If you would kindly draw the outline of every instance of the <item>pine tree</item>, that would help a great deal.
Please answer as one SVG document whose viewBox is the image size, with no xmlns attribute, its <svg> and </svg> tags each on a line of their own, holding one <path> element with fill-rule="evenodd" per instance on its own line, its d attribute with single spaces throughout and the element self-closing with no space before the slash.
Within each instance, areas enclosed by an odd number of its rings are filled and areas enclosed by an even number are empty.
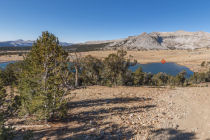
<svg viewBox="0 0 210 140">
<path fill-rule="evenodd" d="M 63 50 L 59 43 L 58 39 L 52 34 L 48 32 L 43 32 L 42 34 L 33 45 L 31 52 L 28 54 L 24 60 L 23 70 L 20 76 L 19 85 L 19 90 L 21 98 L 21 113 L 25 115 L 33 115 L 40 120 L 44 120 L 46 121 L 51 118 L 61 117 L 66 114 L 65 101 L 64 97 L 70 88 L 68 84 L 68 80 L 69 72 L 67 63 L 68 61 L 68 53 Z"/>
<path fill-rule="evenodd" d="M 101 75 L 103 67 L 103 65 L 101 61 L 101 60 L 98 59 L 90 55 L 87 56 L 82 59 L 82 68 L 81 66 L 82 73 L 82 77 L 85 84 L 89 85 L 93 85 L 100 84 L 101 79 Z"/>
<path fill-rule="evenodd" d="M 137 64 L 136 63 L 136 61 L 132 62 L 131 61 L 130 59 L 126 59 L 125 55 L 126 57 L 127 52 L 123 50 L 117 50 L 119 51 L 115 54 L 111 54 L 107 57 L 105 59 L 103 62 L 104 64 L 104 70 L 103 77 L 106 82 L 109 85 L 113 85 L 114 83 L 115 87 L 117 85 L 124 85 L 126 81 L 128 70 L 129 66 Z"/>
<path fill-rule="evenodd" d="M 158 73 L 154 75 L 153 75 L 152 79 L 153 83 L 153 85 L 158 86 L 162 86 L 167 84 L 169 78 L 167 74 L 160 72 Z"/>
<path fill-rule="evenodd" d="M 184 84 L 186 80 L 186 71 L 184 70 L 182 71 L 178 74 L 176 75 L 175 80 L 176 84 L 179 85 L 184 86 Z"/>
<path fill-rule="evenodd" d="M 5 135 L 4 120 L 5 118 L 4 117 L 3 106 L 5 102 L 6 92 L 6 90 L 4 88 L 2 79 L 0 77 L 0 140 L 5 138 L 6 136 Z"/>
<path fill-rule="evenodd" d="M 141 67 L 139 67 L 134 73 L 134 85 L 143 85 L 144 76 L 144 72 L 143 72 Z"/>
</svg>

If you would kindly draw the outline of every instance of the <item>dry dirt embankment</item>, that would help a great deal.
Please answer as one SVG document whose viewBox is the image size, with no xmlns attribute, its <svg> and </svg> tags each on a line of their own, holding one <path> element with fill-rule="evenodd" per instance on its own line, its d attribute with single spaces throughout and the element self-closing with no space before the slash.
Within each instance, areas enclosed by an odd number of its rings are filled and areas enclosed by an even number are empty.
<svg viewBox="0 0 210 140">
<path fill-rule="evenodd" d="M 138 87 L 117 87 L 109 88 L 111 87 L 92 86 L 85 89 L 79 89 L 72 92 L 68 97 L 70 97 L 68 118 L 63 122 L 50 123 L 48 127 L 35 127 L 31 126 L 24 129 L 28 129 L 35 130 L 34 135 L 36 139 L 44 138 L 57 139 L 113 139 L 113 138 L 117 139 L 133 139 L 142 140 L 146 139 L 159 140 L 177 140 L 182 139 L 186 140 L 193 139 L 205 139 L 210 138 L 210 112 L 209 108 L 210 104 L 210 87 L 192 87 L 169 89 L 171 88 L 160 88 Z M 22 128 L 20 124 L 19 129 Z"/>
</svg>

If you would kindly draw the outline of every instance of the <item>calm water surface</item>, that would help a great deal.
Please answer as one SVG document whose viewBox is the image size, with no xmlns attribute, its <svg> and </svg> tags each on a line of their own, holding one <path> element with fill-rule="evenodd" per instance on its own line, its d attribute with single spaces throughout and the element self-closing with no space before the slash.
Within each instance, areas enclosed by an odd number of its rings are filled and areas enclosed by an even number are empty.
<svg viewBox="0 0 210 140">
<path fill-rule="evenodd" d="M 193 71 L 192 71 L 188 68 L 184 66 L 182 66 L 172 62 L 168 63 L 164 63 L 166 64 L 158 63 L 154 63 L 142 64 L 138 64 L 129 68 L 133 71 L 134 71 L 140 67 L 142 67 L 142 70 L 145 72 L 149 73 L 156 74 L 160 72 L 163 72 L 167 74 L 175 76 L 179 73 L 184 70 L 187 72 L 187 77 L 191 77 L 189 76 L 193 75 Z"/>
<path fill-rule="evenodd" d="M 0 62 L 0 69 L 5 69 L 8 64 L 15 63 L 17 61 L 9 61 L 7 62 Z"/>
<path fill-rule="evenodd" d="M 138 64 L 134 66 L 132 66 L 128 69 L 132 69 L 130 70 L 134 71 L 140 67 L 142 67 L 142 70 L 145 72 L 149 73 L 156 74 L 160 72 L 163 72 L 167 74 L 175 76 L 176 75 L 180 72 L 184 70 L 187 72 L 187 77 L 191 77 L 189 76 L 193 75 L 193 71 L 192 71 L 188 68 L 184 66 L 179 65 L 175 63 L 171 63 L 173 62 L 169 63 L 164 63 L 166 64 L 158 63 L 154 63 L 142 64 Z M 3 69 L 9 64 L 12 63 L 16 62 L 14 61 L 10 61 L 8 62 L 4 62 L 0 63 L 0 68 Z"/>
</svg>

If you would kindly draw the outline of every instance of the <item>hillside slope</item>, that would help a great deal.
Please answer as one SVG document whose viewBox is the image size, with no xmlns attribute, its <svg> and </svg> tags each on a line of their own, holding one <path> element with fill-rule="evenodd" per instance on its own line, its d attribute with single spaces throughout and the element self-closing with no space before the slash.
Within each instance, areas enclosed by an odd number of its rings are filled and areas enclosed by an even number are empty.
<svg viewBox="0 0 210 140">
<path fill-rule="evenodd" d="M 168 49 L 190 49 L 205 48 L 210 47 L 210 33 L 202 32 L 192 32 L 178 31 L 176 32 L 160 32 L 144 33 L 140 34 L 142 35 L 135 36 L 131 36 L 127 38 L 118 40 L 108 41 L 97 41 L 93 42 L 96 44 L 96 43 L 100 44 L 100 42 L 107 43 L 108 45 L 104 48 L 107 49 L 116 49 L 123 48 L 129 50 L 158 50 L 163 49 L 161 50 Z"/>
</svg>

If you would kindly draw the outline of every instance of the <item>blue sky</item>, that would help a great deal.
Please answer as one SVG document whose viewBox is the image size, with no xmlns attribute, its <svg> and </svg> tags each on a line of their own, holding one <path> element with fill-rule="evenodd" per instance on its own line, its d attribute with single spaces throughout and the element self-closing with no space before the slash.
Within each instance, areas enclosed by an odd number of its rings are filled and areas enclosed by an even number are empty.
<svg viewBox="0 0 210 140">
<path fill-rule="evenodd" d="M 35 40 L 42 32 L 47 30 L 55 34 L 61 41 L 72 42 L 74 43 L 92 40 L 106 40 L 124 38 L 128 36 L 141 34 L 143 32 L 163 31 L 164 32 L 181 30 L 192 31 L 203 31 L 210 32 L 210 0 L 0 0 L 0 41 L 15 40 L 19 39 L 30 40 Z"/>
</svg>

